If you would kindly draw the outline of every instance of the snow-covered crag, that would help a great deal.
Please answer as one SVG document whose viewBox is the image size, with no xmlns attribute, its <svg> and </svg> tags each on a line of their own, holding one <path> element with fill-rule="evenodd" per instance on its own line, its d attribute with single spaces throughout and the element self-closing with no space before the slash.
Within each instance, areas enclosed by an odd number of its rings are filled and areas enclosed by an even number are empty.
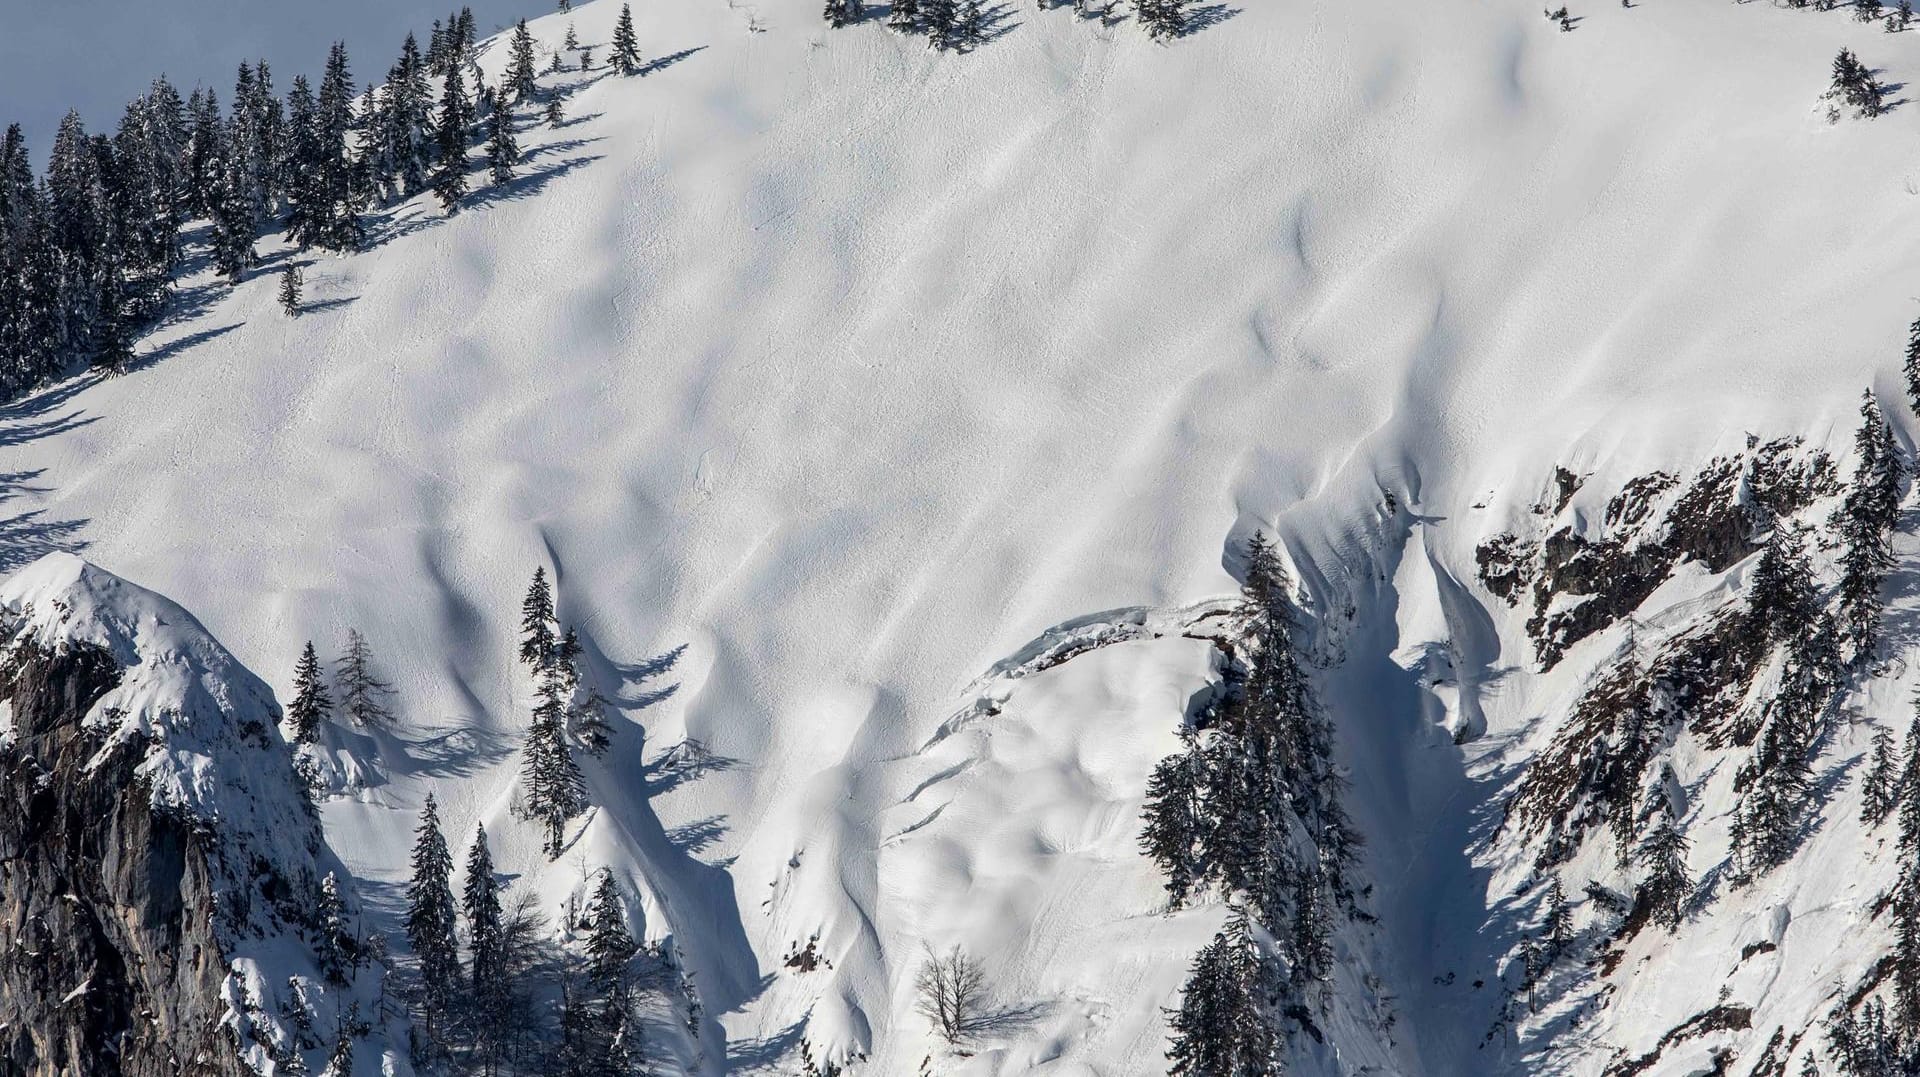
<svg viewBox="0 0 1920 1077">
<path fill-rule="evenodd" d="M 36 1075 L 91 1073 L 228 1075 L 267 1070 L 302 1049 L 296 1025 L 333 1015 L 336 1004 L 315 970 L 311 941 L 321 879 L 336 864 L 295 773 L 272 693 L 180 607 L 71 555 L 51 554 L 0 586 L 0 627 L 6 637 L 0 682 L 0 1071 Z M 295 1020 L 295 982 L 308 1010 Z"/>
</svg>

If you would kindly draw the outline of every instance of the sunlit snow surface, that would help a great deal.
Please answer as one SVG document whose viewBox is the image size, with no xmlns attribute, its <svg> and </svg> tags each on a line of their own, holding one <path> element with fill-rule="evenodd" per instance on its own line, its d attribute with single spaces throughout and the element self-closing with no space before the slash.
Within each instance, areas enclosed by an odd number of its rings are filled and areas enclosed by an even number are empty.
<svg viewBox="0 0 1920 1077">
<path fill-rule="evenodd" d="M 1886 932 L 1865 910 L 1891 863 L 1854 829 L 1847 785 L 1799 862 L 1724 902 L 1678 941 L 1641 936 L 1602 1019 L 1554 1027 L 1555 1051 L 1493 1039 L 1495 964 L 1528 906 L 1510 899 L 1524 851 L 1475 845 L 1499 810 L 1492 753 L 1557 719 L 1616 635 L 1596 636 L 1541 679 L 1515 615 L 1475 583 L 1474 545 L 1526 515 L 1561 462 L 1601 491 L 1655 467 L 1683 473 L 1757 435 L 1799 434 L 1843 452 L 1863 386 L 1895 405 L 1920 219 L 1911 109 L 1829 126 L 1819 99 L 1839 46 L 1907 82 L 1917 39 L 1830 15 L 1703 0 L 1588 5 L 1562 34 L 1529 2 L 1240 2 L 1172 46 L 1062 10 L 1008 6 L 1002 36 L 967 56 L 936 55 L 874 21 L 830 33 L 811 0 L 657 0 L 636 6 L 646 77 L 559 76 L 569 123 L 550 131 L 527 109 L 523 176 L 449 220 L 423 198 L 373 222 L 371 250 L 346 259 L 263 246 L 266 268 L 236 290 L 196 275 L 133 373 L 9 409 L 1 436 L 15 487 L 11 559 L 63 545 L 181 601 L 285 695 L 300 645 L 362 628 L 398 687 L 402 725 L 367 746 L 355 790 L 324 805 L 330 840 L 376 888 L 401 881 L 414 813 L 435 791 L 456 847 L 484 819 L 503 870 L 556 911 L 606 864 L 639 896 L 636 925 L 684 952 L 713 1023 L 681 1060 L 710 1073 L 789 1065 L 797 1042 L 869 1053 L 868 1073 L 911 1074 L 934 1047 L 909 988 L 924 944 L 977 947 L 1008 1007 L 1034 1007 L 953 1073 L 1163 1073 L 1161 1017 L 1220 907 L 1163 919 L 1152 873 L 1131 845 L 1141 779 L 1210 672 L 1203 646 L 1175 635 L 1116 643 L 1012 686 L 1002 712 L 936 736 L 978 700 L 978 677 L 1056 625 L 1124 607 L 1173 612 L 1232 591 L 1225 550 L 1258 526 L 1279 530 L 1314 601 L 1318 677 L 1338 720 L 1380 928 L 1343 943 L 1378 949 L 1395 1042 L 1341 1062 L 1413 1074 L 1598 1072 L 1731 991 L 1756 1006 L 1756 1029 L 1813 1019 L 1834 982 L 1858 976 Z M 520 594 L 537 564 L 556 572 L 561 616 L 583 630 L 595 678 L 631 701 L 676 684 L 588 771 L 599 808 L 553 864 L 510 806 L 531 689 L 513 655 Z M 573 24 L 603 63 L 617 4 L 600 0 L 534 21 L 544 51 Z M 1430 644 L 1448 646 L 1471 686 L 1425 695 L 1413 669 Z M 1725 981 L 1743 939 L 1791 907 L 1778 953 Z M 274 270 L 305 262 L 309 310 L 293 321 L 276 309 Z M 1903 724 L 1906 685 L 1885 679 L 1858 709 Z M 816 931 L 833 967 L 800 974 L 780 962 Z M 713 757 L 693 768 L 658 761 L 688 737 Z M 354 56 L 361 77 L 384 70 L 399 42 Z"/>
</svg>

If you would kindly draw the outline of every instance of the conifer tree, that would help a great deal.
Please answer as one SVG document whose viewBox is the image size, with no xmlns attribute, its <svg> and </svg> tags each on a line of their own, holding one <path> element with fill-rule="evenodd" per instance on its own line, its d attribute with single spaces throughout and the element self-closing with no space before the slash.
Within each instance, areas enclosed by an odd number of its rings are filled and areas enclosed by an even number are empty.
<svg viewBox="0 0 1920 1077">
<path fill-rule="evenodd" d="M 1920 417 L 1920 319 L 1916 319 L 1910 328 L 1903 369 L 1910 405 L 1916 415 Z"/>
<path fill-rule="evenodd" d="M 1153 39 L 1166 42 L 1185 33 L 1187 16 L 1185 10 L 1188 0 L 1135 0 L 1135 13 L 1137 19 Z"/>
<path fill-rule="evenodd" d="M 1805 548 L 1805 529 L 1798 524 L 1790 521 L 1778 521 L 1756 565 L 1750 586 L 1749 610 L 1757 628 L 1765 633 L 1771 643 L 1787 643 L 1798 639 L 1812 624 L 1818 606 L 1810 563 Z"/>
<path fill-rule="evenodd" d="M 455 933 L 455 906 L 450 884 L 452 860 L 441 831 L 434 797 L 428 794 L 421 816 L 411 860 L 412 874 L 407 891 L 406 934 L 419 965 L 422 988 L 422 1017 L 430 1040 L 439 1028 L 443 1032 L 459 990 L 460 971 Z"/>
<path fill-rule="evenodd" d="M 921 12 L 919 0 L 892 0 L 888 20 L 889 28 L 905 33 L 918 33 L 921 29 Z"/>
<path fill-rule="evenodd" d="M 1546 911 L 1542 935 L 1552 957 L 1556 959 L 1566 953 L 1573 940 L 1572 910 L 1557 872 L 1551 876 L 1544 901 Z"/>
<path fill-rule="evenodd" d="M 593 70 L 593 51 L 590 46 L 584 47 L 580 50 L 580 70 L 584 72 Z"/>
<path fill-rule="evenodd" d="M 1655 922 L 1670 929 L 1677 927 L 1684 915 L 1685 903 L 1693 888 L 1686 866 L 1688 843 L 1671 818 L 1663 816 L 1636 849 L 1636 858 L 1648 871 L 1641 888 L 1641 897 Z"/>
<path fill-rule="evenodd" d="M 319 200 L 319 219 L 316 241 L 329 250 L 344 252 L 358 250 L 364 241 L 364 228 L 360 213 L 354 160 L 348 144 L 353 126 L 353 87 L 344 43 L 335 43 L 331 48 L 316 103 L 314 179 Z"/>
<path fill-rule="evenodd" d="M 957 43 L 958 12 L 955 0 L 919 0 L 920 26 L 924 31 L 932 48 L 942 51 L 954 48 Z"/>
<path fill-rule="evenodd" d="M 354 1077 L 354 1053 L 351 1030 L 343 1025 L 337 1032 L 335 1044 L 326 1067 L 322 1072 L 322 1077 Z"/>
<path fill-rule="evenodd" d="M 624 905 L 610 870 L 603 870 L 588 909 L 588 928 L 587 951 L 589 958 L 589 981 L 596 990 L 605 993 L 624 981 L 627 965 L 637 951 L 637 946 L 627 928 Z"/>
<path fill-rule="evenodd" d="M 523 602 L 521 627 L 522 639 L 519 650 L 519 661 L 532 667 L 536 674 L 546 669 L 553 660 L 557 643 L 557 625 L 552 592 L 543 566 L 537 567 Z"/>
<path fill-rule="evenodd" d="M 549 101 L 545 111 L 545 120 L 550 129 L 558 129 L 564 125 L 564 115 L 562 101 L 558 96 L 554 96 Z"/>
<path fill-rule="evenodd" d="M 492 1072 L 501 1059 L 508 1037 L 505 1027 L 512 993 L 506 933 L 485 827 L 476 824 L 475 836 L 467 854 L 461 903 L 467 930 L 469 956 L 468 981 L 471 986 L 476 1055 L 484 1071 Z"/>
<path fill-rule="evenodd" d="M 585 809 L 584 784 L 567 740 L 568 704 L 565 673 L 558 662 L 549 660 L 540 675 L 540 700 L 535 709 L 524 750 L 522 778 L 525 815 L 542 823 L 547 833 L 543 847 L 549 858 L 557 858 L 565 848 L 564 824 Z"/>
<path fill-rule="evenodd" d="M 823 16 L 830 27 L 838 29 L 859 21 L 863 12 L 864 5 L 861 0 L 826 0 Z"/>
<path fill-rule="evenodd" d="M 316 914 L 318 937 L 315 949 L 320 970 L 328 982 L 337 986 L 346 986 L 352 961 L 353 938 L 346 924 L 346 912 L 336 876 L 331 871 L 324 877 L 317 903 Z"/>
<path fill-rule="evenodd" d="M 487 150 L 491 179 L 494 185 L 504 185 L 512 180 L 514 166 L 520 161 L 520 152 L 514 137 L 511 112 L 496 95 L 488 121 L 489 135 Z"/>
<path fill-rule="evenodd" d="M 393 688 L 374 674 L 372 666 L 373 657 L 370 646 L 357 629 L 349 627 L 345 647 L 337 663 L 336 685 L 339 690 L 341 707 L 358 728 L 377 728 L 390 725 L 395 716 L 384 700 L 394 694 Z"/>
<path fill-rule="evenodd" d="M 1836 521 L 1842 542 L 1840 597 L 1841 624 L 1857 665 L 1870 658 L 1877 643 L 1879 621 L 1884 602 L 1879 590 L 1886 571 L 1894 563 L 1889 536 L 1897 518 L 1900 486 L 1904 469 L 1887 423 L 1870 391 L 1864 394 L 1860 411 L 1862 422 L 1855 439 L 1857 461 L 1853 480 Z"/>
<path fill-rule="evenodd" d="M 1868 769 L 1863 779 L 1861 821 L 1869 825 L 1876 825 L 1883 821 L 1900 802 L 1900 773 L 1894 738 L 1890 730 L 1884 725 L 1877 725 L 1872 740 Z"/>
<path fill-rule="evenodd" d="M 462 74 L 457 65 L 450 68 L 444 85 L 440 113 L 436 129 L 439 161 L 433 179 L 433 189 L 449 216 L 456 213 L 460 202 L 467 192 L 466 178 L 467 116 L 468 108 Z"/>
<path fill-rule="evenodd" d="M 562 46 L 563 50 L 568 51 L 573 51 L 579 49 L 580 45 L 574 25 L 569 23 L 566 30 Z"/>
<path fill-rule="evenodd" d="M 296 317 L 300 314 L 301 291 L 302 282 L 300 268 L 290 264 L 281 274 L 278 298 L 284 313 L 290 317 Z"/>
<path fill-rule="evenodd" d="M 614 30 L 612 42 L 613 54 L 611 63 L 622 75 L 631 76 L 640 72 L 641 62 L 630 6 L 624 3 Z"/>
<path fill-rule="evenodd" d="M 1245 912 L 1240 910 L 1194 959 L 1178 1010 L 1167 1014 L 1172 1037 L 1168 1053 L 1170 1077 L 1275 1077 L 1284 1072 L 1267 1002 L 1270 974 Z"/>
<path fill-rule="evenodd" d="M 510 60 L 506 80 L 507 95 L 514 103 L 523 102 L 533 97 L 537 91 L 534 42 L 524 18 L 517 22 L 510 44 Z"/>
<path fill-rule="evenodd" d="M 1145 825 L 1139 842 L 1143 852 L 1158 864 L 1165 875 L 1170 908 L 1183 908 L 1202 870 L 1196 859 L 1202 826 L 1199 775 L 1200 757 L 1193 732 L 1181 729 L 1184 750 L 1161 761 L 1148 779 L 1144 812 Z"/>
</svg>

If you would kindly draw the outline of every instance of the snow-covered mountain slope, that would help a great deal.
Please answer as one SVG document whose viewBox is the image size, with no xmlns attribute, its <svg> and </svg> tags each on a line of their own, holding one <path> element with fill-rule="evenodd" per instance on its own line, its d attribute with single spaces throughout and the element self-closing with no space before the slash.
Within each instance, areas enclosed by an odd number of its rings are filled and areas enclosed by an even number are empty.
<svg viewBox="0 0 1920 1077">
<path fill-rule="evenodd" d="M 71 555 L 50 553 L 0 585 L 0 622 L 6 633 L 0 748 L 6 810 L 0 829 L 0 932 L 10 958 L 0 970 L 0 1053 L 9 1072 L 169 1072 L 191 1057 L 215 1074 L 263 1072 L 321 1044 L 307 1034 L 363 1006 L 375 1044 L 402 1058 L 372 1004 L 379 993 L 378 970 L 333 984 L 323 979 L 315 954 L 323 880 L 346 878 L 294 773 L 294 756 L 278 731 L 280 712 L 267 685 L 239 664 L 185 609 Z"/>
<path fill-rule="evenodd" d="M 1228 550 L 1259 526 L 1281 534 L 1317 612 L 1313 642 L 1362 830 L 1394 1040 L 1383 1056 L 1326 1065 L 1418 1074 L 1600 1070 L 1696 1014 L 1689 948 L 1675 944 L 1613 996 L 1610 1018 L 1499 1046 L 1497 973 L 1532 908 L 1519 897 L 1529 845 L 1486 845 L 1503 798 L 1623 629 L 1587 638 L 1543 678 L 1524 621 L 1478 579 L 1479 545 L 1524 523 L 1564 465 L 1601 504 L 1637 475 L 1693 472 L 1762 438 L 1797 435 L 1841 458 L 1862 386 L 1893 404 L 1917 225 L 1909 109 L 1829 126 L 1817 99 L 1841 45 L 1904 82 L 1919 45 L 1837 15 L 1692 0 L 1592 6 L 1563 34 L 1527 3 L 1231 3 L 1172 46 L 1062 9 L 1006 8 L 1005 33 L 969 55 L 938 55 L 872 21 L 831 33 L 804 0 L 657 0 L 636 10 L 647 76 L 559 75 L 570 123 L 525 131 L 526 174 L 448 221 L 424 198 L 380 221 L 368 252 L 306 261 L 310 311 L 284 319 L 266 271 L 234 290 L 198 278 L 127 377 L 56 388 L 0 417 L 16 505 L 9 557 L 61 544 L 191 603 L 244 661 L 286 687 L 301 643 L 362 629 L 399 689 L 400 726 L 361 751 L 365 781 L 322 807 L 329 835 L 358 876 L 396 884 L 415 812 L 433 791 L 455 836 L 485 821 L 503 869 L 559 910 L 605 865 L 639 896 L 646 934 L 673 939 L 712 1018 L 681 1061 L 699 1072 L 788 1067 L 800 1041 L 867 1055 L 872 1073 L 912 1073 L 934 1047 L 910 995 L 923 945 L 977 947 L 1020 1019 L 956 1072 L 1156 1073 L 1161 1016 L 1219 908 L 1165 920 L 1132 838 L 1142 779 L 1208 672 L 1190 641 L 1129 639 L 1018 682 L 998 713 L 952 725 L 1046 629 L 1124 607 L 1172 612 L 1231 593 Z M 536 564 L 556 573 L 561 618 L 582 628 L 594 674 L 639 721 L 587 775 L 598 807 L 557 863 L 509 809 L 531 692 L 512 656 L 519 595 Z M 1779 952 L 1823 955 L 1755 986 L 1762 1021 L 1804 1020 L 1810 983 L 1885 939 L 1863 914 L 1812 915 L 1871 840 L 1816 841 L 1772 886 L 1792 913 Z M 599 0 L 532 24 L 547 48 L 572 24 L 603 55 L 617 4 Z M 1682 570 L 1641 615 L 1707 599 L 1739 577 Z M 1740 935 L 1770 889 L 1731 899 L 1698 946 Z M 782 962 L 815 934 L 831 966 L 800 974 Z M 1861 711 L 1894 722 L 1901 688 L 1870 688 Z M 1837 836 L 1852 820 L 1842 798 L 1825 815 Z M 1598 529 L 1598 507 L 1561 507 Z"/>
</svg>

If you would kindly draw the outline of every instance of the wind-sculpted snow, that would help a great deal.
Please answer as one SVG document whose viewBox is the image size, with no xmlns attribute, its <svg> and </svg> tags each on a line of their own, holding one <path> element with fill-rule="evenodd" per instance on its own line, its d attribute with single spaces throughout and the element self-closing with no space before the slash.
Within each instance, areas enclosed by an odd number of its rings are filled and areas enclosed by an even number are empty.
<svg viewBox="0 0 1920 1077">
<path fill-rule="evenodd" d="M 562 931 L 598 868 L 611 867 L 635 900 L 634 928 L 682 954 L 709 1021 L 669 1050 L 688 1073 L 788 1067 L 802 1044 L 868 1055 L 868 1073 L 911 1074 L 938 1048 L 910 997 L 925 944 L 977 947 L 1014 1019 L 959 1072 L 1160 1073 L 1159 1020 L 1219 906 L 1165 919 L 1130 825 L 1142 779 L 1205 678 L 1204 646 L 1120 617 L 1089 650 L 1071 620 L 1104 610 L 1180 610 L 1232 594 L 1239 547 L 1256 527 L 1278 534 L 1312 604 L 1308 652 L 1340 735 L 1394 1024 L 1377 1066 L 1405 1074 L 1600 1072 L 1723 1002 L 1751 1009 L 1748 1034 L 1701 1019 L 1644 1072 L 1691 1073 L 1708 1051 L 1804 1029 L 1885 940 L 1871 906 L 1892 857 L 1855 825 L 1841 766 L 1865 741 L 1842 721 L 1819 762 L 1834 794 L 1793 863 L 1714 902 L 1682 932 L 1640 931 L 1604 983 L 1594 971 L 1518 1016 L 1509 968 L 1538 915 L 1535 844 L 1495 837 L 1505 800 L 1638 621 L 1665 640 L 1739 596 L 1747 550 L 1662 559 L 1633 604 L 1559 636 L 1553 670 L 1536 668 L 1533 592 L 1514 609 L 1481 578 L 1476 551 L 1506 533 L 1532 558 L 1540 503 L 1596 543 L 1615 497 L 1646 532 L 1711 462 L 1795 436 L 1839 464 L 1863 386 L 1895 410 L 1920 218 L 1904 104 L 1880 120 L 1827 123 L 1818 99 L 1843 44 L 1894 83 L 1912 81 L 1914 40 L 1832 14 L 1724 2 L 1590 3 L 1563 34 L 1531 3 L 1230 3 L 1206 29 L 1167 45 L 1064 8 L 1009 5 L 1005 34 L 964 56 L 934 54 L 874 20 L 829 32 L 807 0 L 658 0 L 635 8 L 648 75 L 543 75 L 570 118 L 555 130 L 523 110 L 523 173 L 448 219 L 425 197 L 375 217 L 367 251 L 336 259 L 262 243 L 263 270 L 234 289 L 194 276 L 127 376 L 68 385 L 0 414 L 15 545 L 68 547 L 190 603 L 242 661 L 285 689 L 308 638 L 328 655 L 358 626 L 398 690 L 394 728 L 329 734 L 340 776 L 320 812 L 389 933 L 413 818 L 431 791 L 453 837 L 485 821 L 499 867 Z M 627 716 L 559 860 L 512 810 L 531 689 L 513 655 L 519 596 L 536 564 L 553 572 L 561 620 L 580 628 L 593 678 Z M 1675 764 L 1700 789 L 1696 871 L 1719 862 L 1735 754 L 1690 747 Z M 598 0 L 532 20 L 543 66 L 570 22 L 603 59 L 618 3 Z M 1844 704 L 1876 723 L 1905 714 L 1900 654 Z M 983 682 L 1064 646 L 1071 660 L 997 683 L 1004 709 L 974 714 Z M 275 271 L 304 265 L 309 309 L 290 320 L 275 305 Z M 684 645 L 666 698 L 648 694 L 648 660 Z M 1559 866 L 1569 885 L 1607 874 L 1596 844 Z M 353 59 L 363 80 L 398 43 Z"/>
</svg>

